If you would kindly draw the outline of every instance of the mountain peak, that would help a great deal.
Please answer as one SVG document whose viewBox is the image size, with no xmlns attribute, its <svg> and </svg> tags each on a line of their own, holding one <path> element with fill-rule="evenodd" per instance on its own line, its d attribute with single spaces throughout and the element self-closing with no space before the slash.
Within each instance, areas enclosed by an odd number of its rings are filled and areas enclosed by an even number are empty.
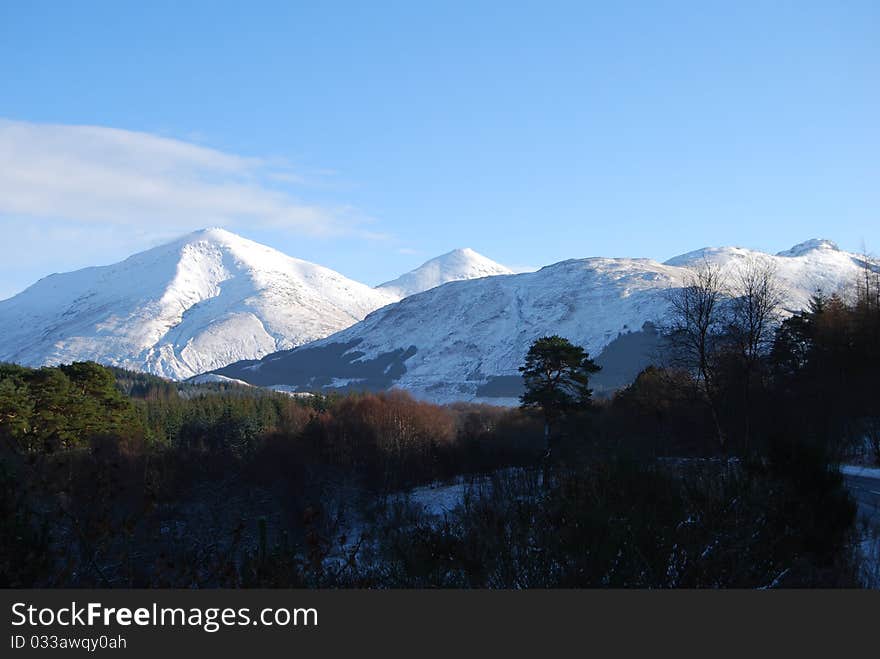
<svg viewBox="0 0 880 659">
<path fill-rule="evenodd" d="M 190 244 L 202 241 L 219 244 L 242 243 L 248 243 L 253 242 L 233 232 L 221 227 L 207 227 L 184 235 L 171 243 Z"/>
<path fill-rule="evenodd" d="M 766 255 L 762 252 L 742 247 L 727 246 L 729 247 L 707 247 L 676 256 L 664 262 L 665 265 L 686 267 L 696 265 L 703 261 L 726 261 L 732 258 L 745 257 L 756 255 Z M 789 249 L 777 253 L 775 257 L 801 257 L 811 253 L 824 251 L 829 252 L 837 252 L 841 251 L 836 243 L 828 239 L 811 239 L 793 246 Z"/>
<path fill-rule="evenodd" d="M 707 261 L 725 261 L 738 256 L 743 257 L 754 253 L 753 251 L 745 248 L 732 246 L 725 247 L 704 247 L 699 249 L 675 256 L 663 262 L 664 265 L 683 267 L 692 267 Z"/>
<path fill-rule="evenodd" d="M 445 256 L 461 255 L 461 256 L 485 258 L 470 247 L 463 247 L 454 249 L 447 253 L 436 258 L 442 258 Z"/>
<path fill-rule="evenodd" d="M 836 243 L 827 239 L 811 239 L 804 242 L 800 243 L 785 251 L 778 252 L 776 256 L 787 257 L 796 257 L 803 256 L 811 252 L 820 250 L 841 251 Z"/>
<path fill-rule="evenodd" d="M 195 238 L 201 237 L 210 238 L 216 238 L 239 237 L 238 235 L 220 226 L 215 226 L 213 227 L 207 227 L 193 232 L 189 235 Z"/>
<path fill-rule="evenodd" d="M 394 280 L 382 284 L 376 288 L 404 297 L 425 291 L 448 282 L 479 278 L 505 274 L 513 274 L 512 270 L 480 254 L 471 248 L 458 248 L 427 261 L 414 270 Z"/>
<path fill-rule="evenodd" d="M 184 378 L 243 359 L 255 359 L 274 351 L 289 349 L 344 329 L 378 308 L 396 300 L 394 296 L 349 279 L 332 270 L 288 255 L 220 228 L 208 228 L 188 234 L 173 241 L 133 255 L 118 263 L 46 277 L 16 296 L 0 302 L 0 360 L 36 365 L 92 360 L 174 378 Z"/>
</svg>

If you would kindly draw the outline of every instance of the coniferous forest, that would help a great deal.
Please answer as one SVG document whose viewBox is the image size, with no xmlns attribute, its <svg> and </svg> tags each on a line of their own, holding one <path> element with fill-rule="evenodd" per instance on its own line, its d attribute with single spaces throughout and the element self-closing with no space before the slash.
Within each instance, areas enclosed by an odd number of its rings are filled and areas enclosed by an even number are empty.
<svg viewBox="0 0 880 659">
<path fill-rule="evenodd" d="M 557 336 L 538 340 L 522 370 L 527 389 L 519 409 L 472 404 L 433 405 L 399 391 L 297 396 L 233 384 L 187 384 L 85 362 L 36 369 L 0 364 L 0 584 L 4 587 L 450 587 L 505 588 L 563 587 L 837 587 L 865 585 L 877 572 L 863 553 L 865 532 L 838 466 L 846 461 L 880 462 L 880 310 L 876 287 L 862 286 L 850 298 L 817 295 L 807 310 L 773 323 L 772 286 L 755 271 L 738 296 L 721 296 L 710 268 L 670 300 L 669 353 L 609 399 L 591 396 L 588 377 L 598 368 L 582 349 Z"/>
</svg>

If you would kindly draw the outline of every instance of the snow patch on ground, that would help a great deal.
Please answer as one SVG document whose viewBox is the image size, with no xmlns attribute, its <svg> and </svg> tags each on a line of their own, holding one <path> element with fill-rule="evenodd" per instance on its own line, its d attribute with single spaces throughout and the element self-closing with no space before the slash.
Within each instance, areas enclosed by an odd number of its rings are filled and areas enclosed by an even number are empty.
<svg viewBox="0 0 880 659">
<path fill-rule="evenodd" d="M 840 470 L 844 475 L 856 476 L 865 478 L 880 479 L 880 468 L 876 467 L 867 467 L 856 465 L 841 465 Z"/>
<path fill-rule="evenodd" d="M 427 514 L 433 516 L 441 516 L 453 510 L 463 503 L 465 494 L 474 484 L 461 479 L 457 482 L 445 484 L 434 484 L 413 489 L 407 494 L 411 503 L 419 507 Z"/>
<path fill-rule="evenodd" d="M 215 374 L 211 373 L 196 376 L 186 381 L 192 384 L 203 384 L 216 383 L 233 384 L 242 386 L 251 387 L 252 385 L 244 381 Z"/>
</svg>

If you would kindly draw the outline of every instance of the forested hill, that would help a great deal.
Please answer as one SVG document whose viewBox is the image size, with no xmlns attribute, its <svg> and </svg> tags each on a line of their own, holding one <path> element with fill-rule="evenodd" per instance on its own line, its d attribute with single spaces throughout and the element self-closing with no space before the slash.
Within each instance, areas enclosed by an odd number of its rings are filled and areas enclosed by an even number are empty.
<svg viewBox="0 0 880 659">
<path fill-rule="evenodd" d="M 144 445 L 165 446 L 198 443 L 213 446 L 224 443 L 230 432 L 240 435 L 243 427 L 248 427 L 250 436 L 274 426 L 283 408 L 302 406 L 288 396 L 267 390 L 221 382 L 200 384 L 177 383 L 155 376 L 97 364 L 93 362 L 78 362 L 68 365 L 35 369 L 9 364 L 0 364 L 0 439 L 6 447 L 33 453 L 50 453 L 62 450 L 88 447 L 103 439 L 131 448 Z"/>
</svg>

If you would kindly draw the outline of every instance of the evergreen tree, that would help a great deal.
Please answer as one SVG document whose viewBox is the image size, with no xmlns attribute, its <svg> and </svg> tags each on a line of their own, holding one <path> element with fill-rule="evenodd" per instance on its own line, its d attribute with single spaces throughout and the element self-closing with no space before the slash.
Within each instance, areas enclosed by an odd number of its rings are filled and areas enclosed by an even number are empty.
<svg viewBox="0 0 880 659">
<path fill-rule="evenodd" d="M 59 369 L 46 367 L 33 372 L 28 386 L 34 403 L 34 443 L 32 447 L 51 452 L 58 449 L 71 447 L 76 439 L 71 427 L 76 413 L 70 404 L 70 381 Z"/>
<path fill-rule="evenodd" d="M 0 379 L 0 441 L 12 441 L 23 448 L 31 424 L 34 408 L 33 404 L 28 395 L 26 385 L 11 378 L 6 379 Z"/>
<path fill-rule="evenodd" d="M 523 376 L 526 389 L 520 399 L 522 408 L 539 408 L 543 412 L 545 424 L 545 439 L 549 451 L 552 426 L 560 416 L 574 409 L 589 405 L 592 392 L 589 386 L 589 377 L 601 368 L 590 359 L 588 353 L 582 348 L 557 335 L 540 338 L 534 341 L 527 354 L 525 364 L 519 369 Z"/>
</svg>

